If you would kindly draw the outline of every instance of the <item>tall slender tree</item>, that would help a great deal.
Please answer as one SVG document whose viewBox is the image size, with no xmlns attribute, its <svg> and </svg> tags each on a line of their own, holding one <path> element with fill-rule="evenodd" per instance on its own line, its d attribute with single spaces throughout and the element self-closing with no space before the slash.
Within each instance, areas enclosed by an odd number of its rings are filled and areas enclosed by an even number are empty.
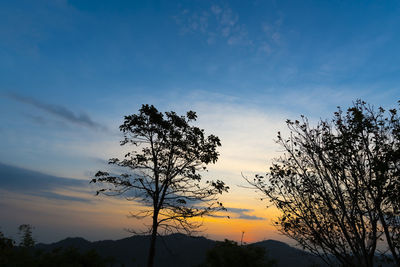
<svg viewBox="0 0 400 267">
<path fill-rule="evenodd" d="M 33 227 L 31 225 L 27 224 L 23 224 L 18 227 L 18 229 L 20 237 L 20 241 L 19 246 L 22 247 L 26 248 L 30 248 L 34 247 L 35 243 L 35 242 L 32 235 L 32 231 Z"/>
<path fill-rule="evenodd" d="M 134 218 L 152 217 L 152 223 L 149 229 L 151 239 L 148 257 L 148 267 L 154 266 L 155 248 L 157 234 L 162 230 L 169 232 L 183 232 L 190 233 L 198 228 L 201 224 L 189 219 L 205 216 L 218 210 L 224 209 L 222 203 L 218 202 L 218 195 L 228 191 L 228 187 L 220 180 L 202 182 L 202 171 L 207 171 L 207 165 L 217 162 L 219 154 L 216 148 L 221 145 L 218 137 L 213 135 L 206 136 L 203 130 L 190 124 L 197 119 L 196 112 L 190 111 L 184 116 L 180 116 L 173 112 L 160 113 L 153 105 L 143 105 L 137 114 L 126 116 L 120 128 L 124 135 L 124 139 L 120 142 L 122 146 L 130 145 L 139 151 L 134 150 L 126 154 L 123 159 L 113 158 L 109 160 L 109 164 L 115 165 L 126 169 L 127 171 L 119 175 L 113 175 L 107 172 L 98 171 L 91 183 L 101 183 L 102 187 L 96 193 L 114 196 L 123 195 L 128 199 L 140 204 L 141 211 L 132 213 Z"/>
</svg>

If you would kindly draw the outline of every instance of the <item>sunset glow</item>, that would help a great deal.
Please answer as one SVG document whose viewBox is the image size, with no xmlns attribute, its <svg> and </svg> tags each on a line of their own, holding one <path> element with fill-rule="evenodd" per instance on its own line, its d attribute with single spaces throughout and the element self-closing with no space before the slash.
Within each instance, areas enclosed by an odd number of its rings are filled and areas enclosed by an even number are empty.
<svg viewBox="0 0 400 267">
<path fill-rule="evenodd" d="M 119 128 L 125 115 L 135 114 L 142 104 L 151 104 L 161 111 L 174 111 L 181 115 L 192 109 L 199 116 L 196 125 L 221 138 L 220 159 L 203 176 L 224 180 L 231 192 L 222 195 L 220 200 L 228 210 L 213 217 L 195 218 L 204 224 L 199 234 L 215 240 L 231 239 L 239 242 L 244 231 L 244 242 L 249 243 L 270 239 L 292 242 L 279 234 L 273 223 L 279 213 L 267 200 L 260 200 L 263 196 L 249 188 L 244 178 L 267 172 L 274 159 L 282 155 L 282 148 L 275 143 L 277 132 L 287 135 L 286 118 L 297 119 L 303 113 L 312 123 L 322 118 L 330 118 L 338 105 L 346 107 L 359 98 L 377 106 L 393 107 L 399 97 L 400 67 L 399 63 L 400 19 L 398 2 L 361 3 L 337 1 L 226 1 L 222 3 L 211 1 L 111 1 L 40 0 L 36 1 L 3 1 L 0 6 L 0 231 L 15 237 L 20 224 L 33 224 L 35 238 L 40 242 L 53 242 L 69 236 L 81 236 L 90 240 L 116 239 L 132 235 L 124 229 L 145 230 L 149 221 L 128 218 L 129 213 L 140 209 L 139 204 L 122 199 L 95 195 L 96 185 L 88 184 L 98 170 L 116 170 L 107 165 L 108 158 L 120 157 L 130 148 L 120 147 L 121 134 Z"/>
</svg>

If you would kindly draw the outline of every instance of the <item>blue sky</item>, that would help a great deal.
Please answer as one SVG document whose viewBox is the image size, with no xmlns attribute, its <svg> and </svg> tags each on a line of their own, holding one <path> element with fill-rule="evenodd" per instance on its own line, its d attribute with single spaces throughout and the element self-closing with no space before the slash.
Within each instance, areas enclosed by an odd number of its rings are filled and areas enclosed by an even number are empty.
<svg viewBox="0 0 400 267">
<path fill-rule="evenodd" d="M 314 120 L 331 116 L 337 105 L 346 107 L 359 97 L 377 106 L 393 107 L 399 99 L 400 65 L 400 2 L 394 1 L 100 1 L 37 0 L 33 1 L 1 1 L 0 6 L 0 161 L 2 167 L 0 189 L 15 196 L 14 200 L 0 196 L 0 203 L 4 210 L 22 211 L 31 196 L 27 187 L 34 185 L 17 175 L 10 176 L 11 169 L 20 174 L 19 168 L 44 174 L 43 181 L 52 178 L 88 180 L 95 171 L 104 167 L 106 159 L 120 154 L 118 126 L 124 115 L 135 113 L 142 103 L 153 104 L 161 110 L 174 110 L 180 113 L 192 109 L 198 112 L 200 125 L 210 132 L 220 136 L 223 144 L 220 160 L 214 169 L 214 174 L 227 177 L 233 186 L 241 183 L 241 171 L 249 175 L 266 170 L 271 158 L 279 153 L 273 141 L 276 132 L 283 129 L 285 118 L 296 118 L 302 113 Z M 31 200 L 38 207 L 48 199 L 60 201 L 59 205 L 67 205 L 72 198 L 82 198 L 81 192 L 55 192 L 55 188 L 63 189 L 63 183 L 51 183 L 52 191 L 35 189 L 42 199 Z M 4 230 L 11 233 L 15 224 L 29 223 L 33 215 L 8 217 L 0 216 Z M 256 205 L 251 194 L 234 189 L 232 194 L 239 194 L 227 199 L 237 210 L 250 209 L 235 203 L 235 199 Z M 34 219 L 41 240 L 50 241 L 56 237 L 44 236 L 46 222 Z M 59 237 L 73 233 L 79 227 L 89 229 L 89 223 L 63 233 L 55 223 L 52 231 Z M 122 223 L 107 227 L 109 237 L 118 236 Z M 10 177 L 16 181 L 20 177 L 21 190 L 11 189 L 6 181 Z M 100 239 L 103 228 L 98 228 L 89 238 Z M 55 201 L 54 207 L 49 207 L 48 215 L 57 214 L 54 210 L 60 210 Z M 253 240 L 265 238 L 255 231 Z M 258 205 L 259 212 L 247 216 L 260 216 L 262 204 Z M 88 209 L 92 197 L 87 188 Z M 81 211 L 75 211 L 76 216 L 83 216 Z M 211 237 L 222 238 L 210 232 Z"/>
</svg>

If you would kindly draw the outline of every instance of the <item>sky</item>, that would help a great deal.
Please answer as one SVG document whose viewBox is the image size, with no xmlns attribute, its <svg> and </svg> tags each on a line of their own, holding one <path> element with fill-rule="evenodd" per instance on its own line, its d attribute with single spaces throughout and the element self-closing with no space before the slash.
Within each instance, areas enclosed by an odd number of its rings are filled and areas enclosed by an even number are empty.
<svg viewBox="0 0 400 267">
<path fill-rule="evenodd" d="M 198 113 L 197 125 L 220 137 L 222 144 L 219 161 L 210 168 L 208 175 L 225 181 L 232 189 L 220 199 L 227 206 L 230 218 L 204 218 L 203 236 L 218 240 L 227 238 L 239 241 L 244 230 L 246 242 L 274 239 L 291 242 L 278 234 L 272 223 L 278 212 L 260 200 L 261 194 L 247 188 L 243 176 L 252 178 L 255 173 L 265 173 L 273 160 L 284 152 L 274 141 L 278 131 L 287 133 L 285 120 L 307 116 L 312 122 L 331 117 L 337 106 L 348 107 L 357 99 L 362 99 L 375 106 L 394 107 L 399 99 L 400 65 L 400 3 L 395 1 L 129 1 L 41 0 L 31 1 L 0 1 L 0 231 L 15 238 L 18 225 L 27 223 L 34 226 L 34 236 L 38 242 L 53 242 L 69 236 L 80 236 L 90 240 L 115 239 L 130 236 L 124 229 L 143 229 L 143 222 L 126 217 L 138 205 L 121 199 L 94 196 L 96 187 L 88 184 L 96 171 L 107 169 L 107 159 L 123 154 L 119 142 L 122 136 L 118 129 L 124 115 L 135 114 L 142 104 L 152 104 L 162 111 L 175 111 L 180 114 L 192 109 Z"/>
</svg>

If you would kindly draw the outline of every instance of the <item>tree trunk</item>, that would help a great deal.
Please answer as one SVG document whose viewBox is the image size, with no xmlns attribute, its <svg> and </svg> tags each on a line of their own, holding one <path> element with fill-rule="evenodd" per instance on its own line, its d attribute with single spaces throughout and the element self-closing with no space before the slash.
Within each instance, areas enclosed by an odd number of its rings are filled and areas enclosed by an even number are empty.
<svg viewBox="0 0 400 267">
<path fill-rule="evenodd" d="M 147 267 L 154 267 L 155 249 L 157 234 L 158 223 L 157 221 L 157 217 L 156 213 L 153 217 L 153 223 L 151 237 L 149 250 Z"/>
<path fill-rule="evenodd" d="M 389 230 L 382 211 L 379 208 L 379 215 L 382 226 L 383 226 L 386 239 L 386 241 L 392 254 L 393 259 L 397 266 L 400 266 L 400 259 L 396 252 L 396 249 L 392 241 Z"/>
</svg>

